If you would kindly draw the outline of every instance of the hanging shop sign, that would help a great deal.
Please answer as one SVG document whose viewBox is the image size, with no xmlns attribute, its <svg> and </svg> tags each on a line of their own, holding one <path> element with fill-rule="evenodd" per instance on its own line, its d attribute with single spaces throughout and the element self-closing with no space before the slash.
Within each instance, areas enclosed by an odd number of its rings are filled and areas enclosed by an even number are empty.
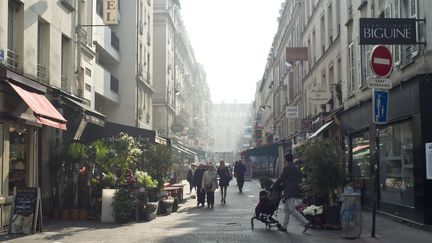
<svg viewBox="0 0 432 243">
<path fill-rule="evenodd" d="M 103 20 L 105 24 L 110 25 L 114 25 L 118 24 L 118 0 L 104 0 L 103 3 Z"/>
<path fill-rule="evenodd" d="M 308 52 L 307 47 L 287 47 L 286 50 L 286 60 L 287 62 L 300 61 L 307 61 L 308 59 Z"/>
<path fill-rule="evenodd" d="M 416 19 L 412 18 L 360 18 L 360 45 L 368 45 L 383 44 L 398 45 L 417 44 L 417 38 Z"/>
<path fill-rule="evenodd" d="M 313 130 L 313 120 L 311 119 L 302 119 L 301 126 L 301 131 L 306 132 L 312 132 Z"/>
<path fill-rule="evenodd" d="M 325 104 L 331 99 L 331 93 L 330 91 L 320 90 L 314 90 L 308 93 L 308 98 L 311 103 L 320 105 Z"/>
<path fill-rule="evenodd" d="M 244 126 L 243 129 L 243 137 L 246 138 L 251 138 L 252 136 L 252 126 Z"/>
</svg>

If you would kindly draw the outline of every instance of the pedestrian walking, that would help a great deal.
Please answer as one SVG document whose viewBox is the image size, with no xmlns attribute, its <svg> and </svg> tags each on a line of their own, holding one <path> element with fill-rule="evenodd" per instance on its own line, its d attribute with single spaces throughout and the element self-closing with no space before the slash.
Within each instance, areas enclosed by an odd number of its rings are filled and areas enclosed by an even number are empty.
<svg viewBox="0 0 432 243">
<path fill-rule="evenodd" d="M 285 215 L 283 225 L 278 229 L 284 232 L 287 232 L 288 222 L 289 224 L 290 214 L 291 214 L 299 220 L 301 221 L 304 226 L 303 234 L 311 227 L 310 222 L 299 212 L 295 208 L 295 199 L 299 194 L 299 186 L 301 175 L 300 169 L 294 164 L 293 160 L 293 156 L 290 152 L 284 156 L 288 164 L 284 168 L 282 174 L 275 183 L 283 187 L 283 195 L 282 199 L 284 204 L 284 209 Z"/>
<path fill-rule="evenodd" d="M 229 186 L 229 182 L 231 179 L 231 174 L 228 167 L 226 166 L 224 160 L 222 160 L 221 159 L 220 164 L 217 170 L 217 174 L 219 177 L 219 183 L 221 195 L 221 203 L 225 204 L 226 203 L 227 187 Z"/>
<path fill-rule="evenodd" d="M 193 163 L 192 163 L 187 175 L 187 180 L 190 186 L 190 193 L 191 195 L 192 191 L 195 187 L 196 186 L 193 182 L 193 177 L 196 169 L 196 165 Z"/>
<path fill-rule="evenodd" d="M 205 171 L 203 162 L 201 162 L 198 167 L 195 171 L 193 178 L 193 184 L 196 185 L 197 197 L 197 205 L 198 207 L 201 203 L 203 207 L 204 206 L 205 200 L 205 192 L 202 186 L 203 175 Z"/>
<path fill-rule="evenodd" d="M 239 190 L 240 194 L 241 193 L 243 188 L 244 182 L 244 174 L 246 170 L 246 168 L 244 164 L 243 164 L 241 160 L 237 161 L 236 162 L 234 168 L 234 175 L 236 178 L 237 183 Z"/>
<path fill-rule="evenodd" d="M 214 204 L 214 193 L 217 188 L 218 188 L 217 175 L 214 166 L 212 162 L 211 161 L 208 165 L 208 170 L 204 172 L 203 178 L 202 181 L 202 187 L 205 189 L 207 198 L 207 202 L 208 208 L 213 208 Z"/>
</svg>

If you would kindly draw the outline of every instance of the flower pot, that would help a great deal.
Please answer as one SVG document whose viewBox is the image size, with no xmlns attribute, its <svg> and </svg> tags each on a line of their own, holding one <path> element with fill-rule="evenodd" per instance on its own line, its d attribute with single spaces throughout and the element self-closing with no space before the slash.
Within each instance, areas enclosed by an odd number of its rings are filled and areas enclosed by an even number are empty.
<svg viewBox="0 0 432 243">
<path fill-rule="evenodd" d="M 69 218 L 72 220 L 77 220 L 78 218 L 78 209 L 71 209 L 69 214 Z"/>
<path fill-rule="evenodd" d="M 69 209 L 60 209 L 60 215 L 61 219 L 66 220 L 70 219 L 69 218 Z"/>
<path fill-rule="evenodd" d="M 60 209 L 54 209 L 53 212 L 53 219 L 59 219 L 60 217 Z"/>
<path fill-rule="evenodd" d="M 163 199 L 159 201 L 159 205 L 158 212 L 159 215 L 168 215 L 172 213 L 173 206 L 174 202 L 174 199 Z"/>
<path fill-rule="evenodd" d="M 88 216 L 88 209 L 78 209 L 78 219 L 81 220 L 87 220 Z"/>
<path fill-rule="evenodd" d="M 146 206 L 144 207 L 143 212 L 143 218 L 145 221 L 149 221 L 155 219 L 157 214 L 158 208 L 158 202 L 148 202 Z"/>
</svg>

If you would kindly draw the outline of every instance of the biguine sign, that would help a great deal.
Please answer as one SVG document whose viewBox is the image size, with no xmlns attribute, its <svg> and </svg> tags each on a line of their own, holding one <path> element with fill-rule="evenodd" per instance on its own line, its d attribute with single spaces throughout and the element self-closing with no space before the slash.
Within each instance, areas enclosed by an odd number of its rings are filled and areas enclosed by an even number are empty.
<svg viewBox="0 0 432 243">
<path fill-rule="evenodd" d="M 417 38 L 416 19 L 410 18 L 360 18 L 360 45 L 366 45 L 385 44 L 398 45 L 417 44 Z"/>
</svg>

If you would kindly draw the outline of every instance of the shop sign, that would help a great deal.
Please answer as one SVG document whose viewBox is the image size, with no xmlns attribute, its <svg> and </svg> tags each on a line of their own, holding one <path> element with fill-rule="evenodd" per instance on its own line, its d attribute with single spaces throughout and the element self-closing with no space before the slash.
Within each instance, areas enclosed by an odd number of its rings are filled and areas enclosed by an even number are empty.
<svg viewBox="0 0 432 243">
<path fill-rule="evenodd" d="M 425 144 L 426 158 L 426 176 L 428 180 L 432 180 L 432 143 L 427 143 Z"/>
<path fill-rule="evenodd" d="M 373 45 L 377 44 L 394 45 L 404 45 L 417 44 L 417 38 L 416 19 L 412 18 L 360 18 L 360 45 Z"/>
<path fill-rule="evenodd" d="M 329 91 L 320 91 L 314 90 L 308 93 L 308 98 L 311 103 L 320 105 L 325 104 L 331 99 L 331 92 Z"/>
<path fill-rule="evenodd" d="M 297 118 L 299 117 L 298 112 L 298 107 L 296 106 L 294 107 L 286 107 L 286 118 Z"/>
<path fill-rule="evenodd" d="M 298 61 L 308 61 L 308 52 L 307 47 L 287 47 L 286 50 L 286 60 L 287 62 Z"/>
<path fill-rule="evenodd" d="M 103 3 L 103 20 L 105 24 L 110 25 L 114 25 L 118 24 L 118 0 L 104 0 Z"/>
</svg>

